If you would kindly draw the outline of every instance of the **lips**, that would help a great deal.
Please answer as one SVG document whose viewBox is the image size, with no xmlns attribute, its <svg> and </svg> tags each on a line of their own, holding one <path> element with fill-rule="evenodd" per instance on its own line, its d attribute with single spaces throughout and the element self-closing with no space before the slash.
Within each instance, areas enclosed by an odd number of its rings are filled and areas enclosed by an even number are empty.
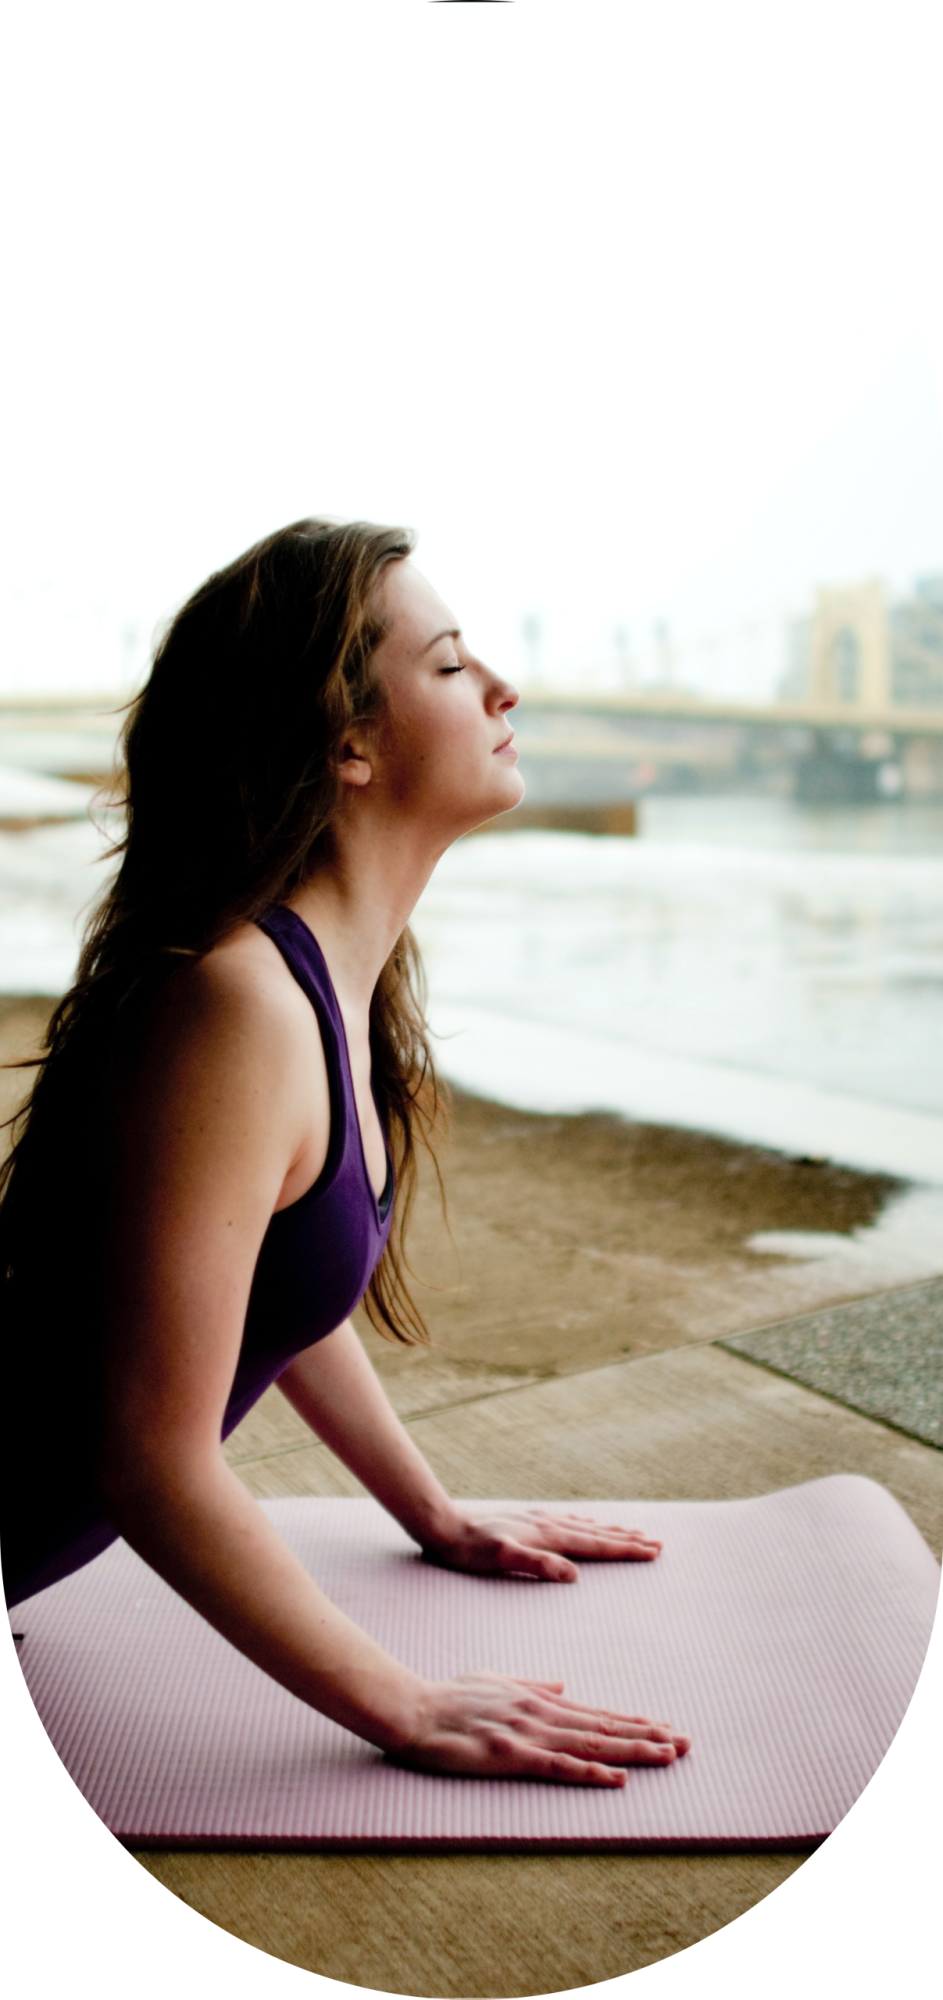
<svg viewBox="0 0 943 2000">
<path fill-rule="evenodd" d="M 493 754 L 497 755 L 510 750 L 512 746 L 514 732 L 512 731 L 504 741 L 496 747 Z M 516 757 L 518 753 L 515 750 L 513 753 Z"/>
</svg>

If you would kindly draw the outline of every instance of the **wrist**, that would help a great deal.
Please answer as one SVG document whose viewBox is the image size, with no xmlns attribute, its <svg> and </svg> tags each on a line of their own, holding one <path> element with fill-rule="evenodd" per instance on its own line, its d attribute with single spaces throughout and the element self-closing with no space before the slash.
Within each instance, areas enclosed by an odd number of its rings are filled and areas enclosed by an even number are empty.
<svg viewBox="0 0 943 2000">
<path fill-rule="evenodd" d="M 409 1669 L 398 1664 L 395 1677 L 385 1676 L 382 1686 L 372 1690 L 357 1721 L 346 1724 L 387 1755 L 395 1756 L 407 1750 L 422 1734 L 423 1720 L 428 1710 L 430 1695 L 429 1684 Z"/>
<path fill-rule="evenodd" d="M 432 1556 L 449 1556 L 462 1544 L 469 1530 L 469 1522 L 463 1511 L 447 1496 L 443 1494 L 440 1502 L 427 1510 L 422 1519 L 411 1531 L 424 1552 Z"/>
</svg>

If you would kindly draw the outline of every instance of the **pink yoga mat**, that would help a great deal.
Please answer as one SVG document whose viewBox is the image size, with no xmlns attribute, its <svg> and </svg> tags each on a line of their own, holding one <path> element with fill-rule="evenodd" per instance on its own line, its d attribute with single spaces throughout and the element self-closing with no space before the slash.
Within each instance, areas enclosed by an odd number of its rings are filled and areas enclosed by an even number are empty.
<svg viewBox="0 0 943 2000">
<path fill-rule="evenodd" d="M 825 1836 L 848 1810 L 883 1757 L 909 1703 L 927 1647 L 939 1585 L 939 1568 L 910 1519 L 887 1491 L 864 1478 L 839 1476 L 750 1500 L 707 1503 L 586 1503 L 598 1518 L 637 1526 L 664 1539 L 662 1557 L 648 1565 L 585 1564 L 576 1587 L 462 1577 L 427 1566 L 395 1524 L 370 1500 L 288 1499 L 263 1503 L 277 1529 L 335 1601 L 394 1654 L 431 1678 L 482 1667 L 545 1679 L 563 1676 L 574 1699 L 669 1719 L 693 1737 L 692 1753 L 666 1769 L 632 1770 L 622 1791 L 429 1777 L 393 1768 L 376 1752 L 281 1689 L 222 1640 L 123 1544 L 15 1610 L 22 1668 L 40 1716 L 67 1770 L 106 1825 L 129 1845 L 224 1847 L 609 1847 L 808 1843 Z"/>
</svg>

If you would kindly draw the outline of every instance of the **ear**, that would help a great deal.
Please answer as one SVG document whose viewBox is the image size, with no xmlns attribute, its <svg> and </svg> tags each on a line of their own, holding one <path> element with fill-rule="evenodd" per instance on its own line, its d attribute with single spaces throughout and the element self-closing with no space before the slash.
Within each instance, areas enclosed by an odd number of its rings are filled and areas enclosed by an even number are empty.
<svg viewBox="0 0 943 2000">
<path fill-rule="evenodd" d="M 342 782 L 353 787 L 364 788 L 371 782 L 373 775 L 372 765 L 361 749 L 348 740 L 343 746 L 337 769 Z"/>
</svg>

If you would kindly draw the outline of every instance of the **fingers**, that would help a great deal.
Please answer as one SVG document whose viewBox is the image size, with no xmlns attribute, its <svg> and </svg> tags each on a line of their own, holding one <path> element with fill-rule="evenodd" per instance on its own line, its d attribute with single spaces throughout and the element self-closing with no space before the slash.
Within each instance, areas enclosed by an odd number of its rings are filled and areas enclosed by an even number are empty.
<svg viewBox="0 0 943 2000">
<path fill-rule="evenodd" d="M 558 1582 L 575 1582 L 579 1579 L 577 1567 L 564 1555 L 547 1549 L 532 1549 L 520 1543 L 506 1542 L 501 1545 L 498 1555 L 499 1568 L 509 1574 L 529 1575 L 543 1581 Z"/>
<path fill-rule="evenodd" d="M 589 1754 L 586 1745 L 591 1740 L 593 1758 L 607 1757 L 611 1761 L 662 1761 L 662 1752 L 670 1751 L 671 1757 L 684 1755 L 690 1748 L 690 1738 L 674 1729 L 668 1721 L 602 1710 L 564 1698 L 562 1683 L 549 1684 L 484 1674 L 467 1679 L 522 1690 L 516 1702 L 512 1726 L 527 1735 L 556 1744 L 558 1737 L 569 1739 L 559 1746 L 575 1753 Z M 638 1754 L 624 1757 L 626 1746 L 634 1746 Z M 653 1759 L 647 1756 L 645 1746 L 655 1751 Z"/>
<path fill-rule="evenodd" d="M 670 1722 L 649 1722 L 646 1716 L 601 1716 L 592 1710 L 567 1709 L 562 1703 L 558 1710 L 521 1723 L 521 1728 L 538 1731 L 542 1740 L 563 1740 L 561 1747 L 572 1751 L 577 1737 L 581 1754 L 604 1758 L 609 1762 L 649 1762 L 649 1749 L 655 1761 L 664 1749 L 674 1756 L 683 1756 L 691 1746 L 691 1738 L 672 1728 Z M 631 1747 L 631 1756 L 624 1758 L 626 1749 Z"/>
<path fill-rule="evenodd" d="M 622 1788 L 628 1779 L 625 1769 L 585 1759 L 561 1750 L 551 1750 L 536 1746 L 520 1746 L 513 1760 L 515 1769 L 509 1770 L 508 1775 L 546 1782 L 591 1785 L 603 1788 Z"/>
<path fill-rule="evenodd" d="M 529 1527 L 533 1540 L 509 1536 L 495 1538 L 495 1565 L 505 1573 L 530 1575 L 546 1581 L 575 1582 L 578 1578 L 578 1570 L 571 1558 L 578 1557 L 582 1560 L 652 1560 L 660 1553 L 661 1543 L 646 1542 L 620 1532 L 617 1538 L 609 1537 L 604 1531 L 578 1532 L 559 1522 L 534 1521 Z"/>
<path fill-rule="evenodd" d="M 537 1739 L 543 1747 L 553 1751 L 612 1766 L 647 1765 L 661 1766 L 673 1762 L 680 1753 L 666 1731 L 656 1739 L 646 1735 L 618 1735 L 602 1731 L 589 1731 L 584 1728 L 555 1728 L 544 1725 Z"/>
<path fill-rule="evenodd" d="M 508 1680 L 514 1685 L 541 1691 L 547 1691 L 555 1693 L 563 1693 L 565 1683 L 561 1680 L 550 1682 L 539 1681 L 513 1676 L 501 1677 Z"/>
<path fill-rule="evenodd" d="M 638 1530 L 597 1522 L 590 1517 L 572 1514 L 556 1514 L 537 1508 L 525 1510 L 519 1515 L 492 1518 L 487 1524 L 499 1540 L 503 1531 L 516 1545 L 539 1546 L 548 1552 L 590 1560 L 623 1560 L 646 1561 L 654 1559 L 661 1552 L 662 1542 Z"/>
<path fill-rule="evenodd" d="M 641 1531 L 608 1524 L 600 1524 L 590 1517 L 573 1514 L 557 1515 L 534 1509 L 528 1517 L 542 1532 L 549 1546 L 589 1560 L 651 1560 L 659 1554 L 663 1545 L 659 1539 L 645 1534 Z"/>
<path fill-rule="evenodd" d="M 570 1583 L 578 1581 L 579 1571 L 572 1557 L 585 1561 L 606 1560 L 653 1560 L 659 1552 L 659 1547 L 640 1547 L 634 1544 L 624 1544 L 616 1547 L 606 1544 L 598 1544 L 591 1538 L 568 1537 L 562 1547 L 552 1545 L 553 1538 L 547 1534 L 548 1547 L 532 1547 L 522 1542 L 510 1539 L 500 1542 L 495 1551 L 496 1567 L 505 1574 L 531 1576 L 541 1581 Z"/>
<path fill-rule="evenodd" d="M 552 1514 L 538 1508 L 491 1513 L 477 1519 L 467 1517 L 460 1532 L 446 1545 L 430 1545 L 423 1550 L 428 1560 L 479 1574 L 527 1575 L 539 1581 L 575 1582 L 579 1574 L 574 1561 L 651 1561 L 661 1552 L 661 1542 L 636 1530 L 594 1522 L 590 1517 Z"/>
<path fill-rule="evenodd" d="M 422 1769 L 478 1777 L 508 1777 L 612 1787 L 623 1784 L 627 1767 L 667 1767 L 688 1750 L 688 1739 L 642 1716 L 627 1717 L 567 1702 L 560 1682 L 544 1683 L 479 1672 L 444 1683 L 429 1684 L 412 1741 L 396 1753 L 396 1760 Z"/>
</svg>

